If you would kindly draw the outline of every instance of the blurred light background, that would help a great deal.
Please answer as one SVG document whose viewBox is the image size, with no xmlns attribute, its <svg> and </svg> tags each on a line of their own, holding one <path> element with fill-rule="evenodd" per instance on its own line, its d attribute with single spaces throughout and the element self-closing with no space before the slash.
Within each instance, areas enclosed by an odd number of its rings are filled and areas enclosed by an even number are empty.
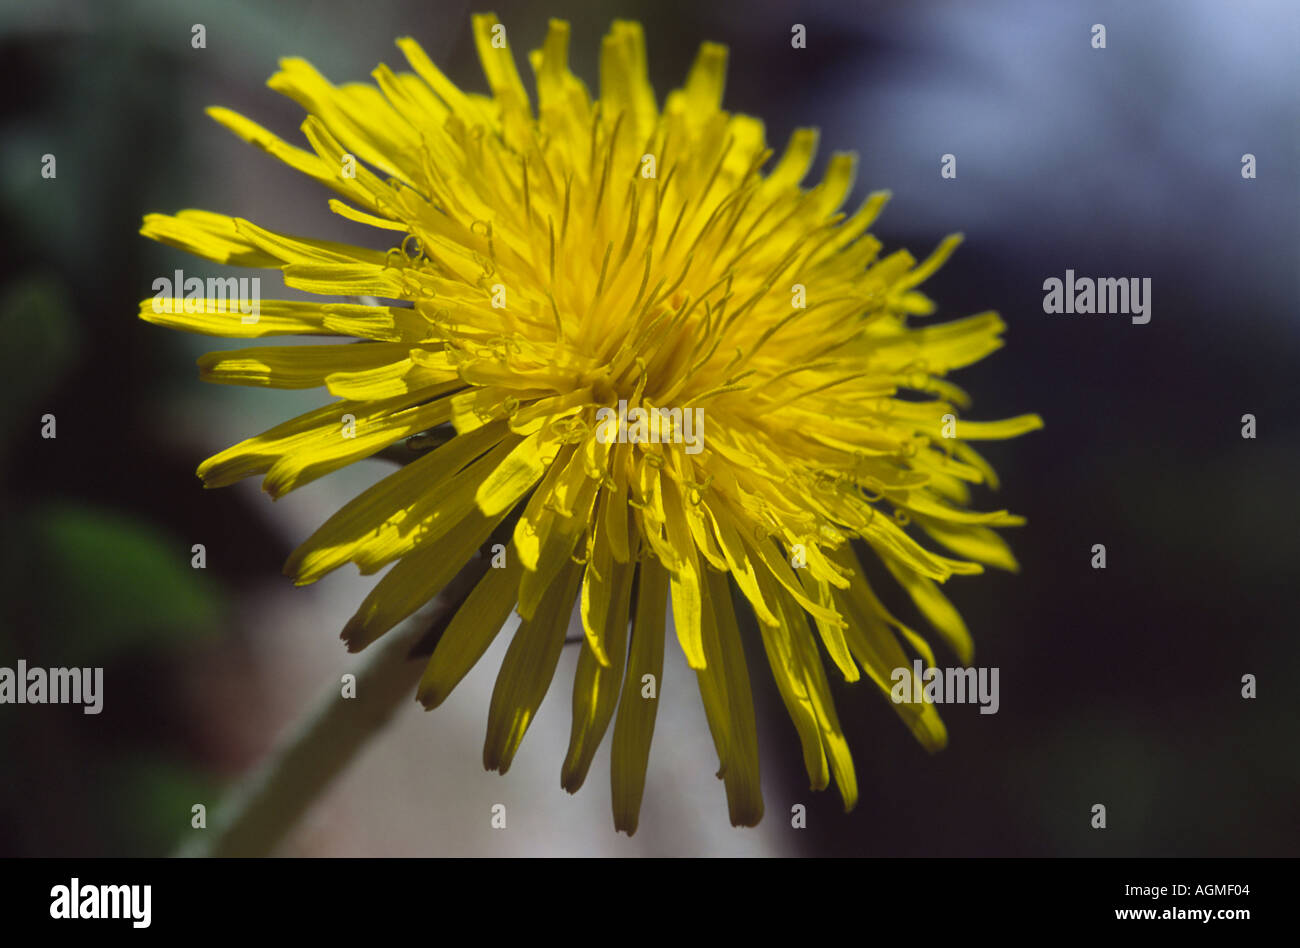
<svg viewBox="0 0 1300 948">
<path fill-rule="evenodd" d="M 573 69 L 594 87 L 600 36 L 616 16 L 642 20 L 659 100 L 684 77 L 700 40 L 731 46 L 726 107 L 764 118 L 773 148 L 802 124 L 823 130 L 815 178 L 834 149 L 860 153 L 853 205 L 870 189 L 895 192 L 874 234 L 921 257 L 953 230 L 968 240 L 927 288 L 944 320 L 994 307 L 1009 324 L 1006 349 L 956 377 L 975 397 L 976 419 L 1039 411 L 1046 430 L 987 449 L 1005 487 L 979 501 L 1029 516 L 1011 539 L 1024 570 L 949 583 L 977 641 L 976 663 L 1001 668 L 1001 712 L 948 708 L 949 749 L 929 757 L 865 685 L 835 687 L 862 786 L 859 808 L 845 816 L 834 793 L 809 793 L 797 742 L 758 650 L 751 648 L 768 816 L 758 830 L 732 830 L 694 680 L 671 641 L 639 835 L 630 840 L 612 831 L 606 743 L 576 798 L 559 788 L 576 651 L 572 647 L 508 777 L 481 771 L 481 740 L 504 635 L 444 707 L 425 714 L 413 702 L 320 801 L 278 851 L 314 855 L 1296 855 L 1299 839 L 1297 568 L 1297 253 L 1300 249 L 1299 8 L 1292 2 L 798 2 L 603 2 L 495 3 L 518 56 L 540 44 L 550 15 L 571 20 Z M 0 706 L 0 855 L 166 854 L 188 833 L 192 804 L 215 805 L 315 697 L 355 666 L 336 634 L 372 583 L 347 570 L 300 590 L 279 575 L 285 555 L 333 510 L 391 468 L 365 461 L 271 505 L 253 483 L 205 493 L 192 472 L 202 458 L 318 403 L 320 395 L 200 385 L 193 358 L 229 344 L 150 328 L 134 316 L 157 275 L 219 270 L 137 236 L 143 213 L 197 207 L 240 215 L 285 232 L 364 241 L 366 232 L 328 212 L 324 191 L 214 125 L 202 108 L 226 104 L 295 141 L 299 108 L 263 87 L 279 56 L 304 55 L 335 82 L 364 79 L 377 62 L 401 63 L 393 38 L 412 34 L 462 87 L 483 90 L 462 2 L 0 1 L 0 65 L 5 77 L 0 199 L 6 245 L 0 301 L 0 467 L 5 505 L 0 588 L 0 665 L 104 665 L 105 709 Z M 1042 282 L 1069 269 L 1082 275 L 1151 277 L 1153 321 L 1043 315 Z M 488 806 L 507 804 L 508 831 L 490 830 Z M 1107 805 L 1109 829 L 1090 829 L 1090 807 Z M 1107 545 L 1108 569 L 1089 568 L 1092 544 Z M 43 413 L 57 415 L 57 440 L 39 438 Z M 1258 416 L 1258 439 L 1239 437 L 1244 412 Z M 208 569 L 189 568 L 193 543 L 206 544 Z M 790 829 L 793 804 L 808 806 L 808 829 Z M 1259 677 L 1259 699 L 1240 698 L 1245 673 Z M 939 178 L 942 154 L 956 155 L 958 178 Z M 1241 179 L 1242 154 L 1257 156 L 1258 179 Z M 1107 49 L 1090 47 L 1091 24 L 1107 26 Z M 39 176 L 43 154 L 57 155 L 57 179 Z M 207 27 L 207 49 L 190 48 L 193 23 Z M 807 26 L 807 49 L 790 48 L 794 23 Z"/>
</svg>

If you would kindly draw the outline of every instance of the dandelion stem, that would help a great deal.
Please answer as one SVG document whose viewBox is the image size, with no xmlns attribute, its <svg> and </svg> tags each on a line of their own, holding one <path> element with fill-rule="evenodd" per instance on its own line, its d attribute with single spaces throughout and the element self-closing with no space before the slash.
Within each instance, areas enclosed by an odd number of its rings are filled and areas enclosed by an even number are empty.
<svg viewBox="0 0 1300 948">
<path fill-rule="evenodd" d="M 210 818 L 207 830 L 190 830 L 192 838 L 180 846 L 177 855 L 199 857 L 254 857 L 270 855 L 335 776 L 342 772 L 366 744 L 384 728 L 402 702 L 411 700 L 433 645 L 486 568 L 489 560 L 481 555 L 474 558 L 427 608 L 384 636 L 366 652 L 363 662 L 356 670 L 355 698 L 342 698 L 340 684 L 333 682 L 265 760 L 236 786 Z"/>
</svg>

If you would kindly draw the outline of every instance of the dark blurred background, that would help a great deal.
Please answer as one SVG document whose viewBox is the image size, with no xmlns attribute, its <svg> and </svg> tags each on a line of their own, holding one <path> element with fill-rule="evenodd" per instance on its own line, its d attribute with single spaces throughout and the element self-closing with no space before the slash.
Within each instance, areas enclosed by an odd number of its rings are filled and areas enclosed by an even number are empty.
<svg viewBox="0 0 1300 948">
<path fill-rule="evenodd" d="M 833 790 L 814 795 L 760 650 L 751 648 L 768 814 L 758 830 L 732 830 L 695 686 L 672 641 L 640 832 L 631 842 L 611 830 L 607 742 L 576 799 L 558 788 L 575 655 L 569 653 L 509 776 L 483 774 L 478 757 L 501 640 L 454 697 L 431 715 L 411 705 L 322 800 L 279 851 L 294 854 L 1296 855 L 1300 849 L 1297 582 L 1297 253 L 1300 249 L 1300 8 L 1289 2 L 1012 3 L 602 2 L 494 3 L 518 57 L 541 44 L 549 15 L 572 21 L 572 68 L 595 88 L 599 39 L 615 16 L 644 22 L 657 97 L 679 84 L 703 39 L 731 46 L 726 108 L 761 116 L 776 149 L 798 125 L 822 128 L 817 175 L 833 149 L 860 153 L 853 205 L 870 189 L 895 192 L 874 234 L 921 257 L 950 231 L 967 241 L 926 288 L 944 319 L 997 308 L 1008 324 L 1006 349 L 955 376 L 975 397 L 975 419 L 1040 412 L 1045 430 L 986 448 L 1005 485 L 977 502 L 1026 514 L 1029 525 L 1009 535 L 1024 571 L 953 580 L 947 588 L 976 637 L 976 664 L 1000 667 L 1001 711 L 983 717 L 973 705 L 943 709 L 951 745 L 929 757 L 867 685 L 835 687 L 857 765 L 862 802 L 846 816 Z M 5 514 L 0 569 L 0 664 L 105 666 L 105 711 L 92 717 L 72 707 L 0 705 L 0 855 L 164 854 L 189 833 L 192 804 L 213 806 L 315 696 L 355 665 L 335 636 L 370 584 L 351 572 L 299 590 L 279 575 L 284 556 L 332 510 L 388 469 L 368 461 L 271 505 L 253 483 L 205 493 L 192 472 L 202 458 L 319 402 L 319 395 L 200 385 L 193 358 L 233 344 L 150 328 L 134 316 L 157 275 L 221 270 L 137 236 L 143 213 L 197 207 L 247 216 L 272 229 L 355 240 L 358 230 L 327 211 L 325 191 L 219 129 L 202 108 L 223 103 L 296 141 L 300 110 L 263 86 L 281 55 L 303 55 L 336 82 L 365 79 L 377 62 L 402 63 L 392 39 L 412 34 L 461 86 L 482 91 L 465 4 L 428 2 L 0 2 L 0 68 L 4 73 L 0 206 L 6 243 L 0 299 L 0 464 Z M 1042 282 L 1069 269 L 1081 276 L 1151 277 L 1153 319 L 1044 315 Z M 510 805 L 510 832 L 489 831 L 485 800 Z M 789 828 L 793 804 L 808 805 L 808 829 Z M 191 569 L 191 544 L 207 546 L 207 570 Z M 1107 805 L 1108 828 L 1090 828 L 1092 804 Z M 39 437 L 44 413 L 57 416 L 57 440 Z M 939 177 L 942 154 L 956 155 L 957 179 Z M 1090 568 L 1093 544 L 1107 546 L 1107 569 Z M 1242 414 L 1257 416 L 1258 438 L 1242 439 Z M 1242 675 L 1258 677 L 1258 698 L 1242 699 Z M 1107 48 L 1091 48 L 1092 24 L 1106 25 Z M 1242 179 L 1242 154 L 1256 156 L 1258 178 Z M 791 48 L 792 25 L 806 26 L 807 49 Z M 206 26 L 206 50 L 190 47 L 194 23 Z M 57 157 L 56 179 L 39 174 L 45 153 Z"/>
</svg>

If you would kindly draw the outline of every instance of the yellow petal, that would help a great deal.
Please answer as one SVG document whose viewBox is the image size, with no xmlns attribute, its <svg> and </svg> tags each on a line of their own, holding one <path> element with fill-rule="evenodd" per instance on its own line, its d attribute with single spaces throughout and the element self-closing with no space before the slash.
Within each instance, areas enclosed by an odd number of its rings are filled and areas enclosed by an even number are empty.
<svg viewBox="0 0 1300 948">
<path fill-rule="evenodd" d="M 548 590 L 534 616 L 523 621 L 516 632 L 499 671 L 492 697 L 483 753 L 484 768 L 506 772 L 552 681 L 568 628 L 582 571 L 570 562 L 563 567 L 559 578 Z"/>
<path fill-rule="evenodd" d="M 661 479 L 669 542 L 677 558 L 671 580 L 671 595 L 673 607 L 673 617 L 678 639 L 690 667 L 697 670 L 705 667 L 706 660 L 702 640 L 703 611 L 700 566 L 676 486 L 665 479 Z"/>
<path fill-rule="evenodd" d="M 309 346 L 269 346 L 207 353 L 198 360 L 201 378 L 209 382 L 295 389 L 323 386 L 328 376 L 336 372 L 373 368 L 405 359 L 409 347 L 401 343 L 353 343 L 349 344 Z"/>
<path fill-rule="evenodd" d="M 475 499 L 481 511 L 487 515 L 503 512 L 513 507 L 540 479 L 546 467 L 540 448 L 542 438 L 540 433 L 535 433 L 518 442 L 507 458 L 490 474 L 477 490 Z"/>
<path fill-rule="evenodd" d="M 603 40 L 600 67 L 602 114 L 611 119 L 626 112 L 633 140 L 639 145 L 653 127 L 657 114 L 654 96 L 648 77 L 644 36 L 639 23 L 616 20 Z"/>
<path fill-rule="evenodd" d="M 283 569 L 299 585 L 313 582 L 334 569 L 368 553 L 371 560 L 383 561 L 412 548 L 420 527 L 441 522 L 458 522 L 465 513 L 465 504 L 449 505 L 445 484 L 463 481 L 477 486 L 477 481 L 469 480 L 504 458 L 516 441 L 505 433 L 501 422 L 467 435 L 460 435 L 378 482 L 344 505 L 291 554 Z M 472 490 L 467 497 L 472 506 Z"/>
<path fill-rule="evenodd" d="M 793 599 L 786 599 L 784 611 L 797 664 L 802 668 L 807 692 L 818 726 L 821 743 L 842 797 L 846 813 L 856 806 L 858 792 L 855 770 L 847 743 L 838 720 L 823 667 L 805 617 L 793 604 Z"/>
<path fill-rule="evenodd" d="M 401 559 L 375 586 L 340 634 L 351 652 L 359 651 L 432 599 L 459 571 L 486 540 L 503 515 L 491 519 L 472 510 L 449 534 L 451 538 L 441 543 L 426 543 Z"/>
<path fill-rule="evenodd" d="M 485 13 L 472 16 L 472 26 L 477 52 L 490 89 L 502 105 L 510 109 L 528 111 L 528 99 L 507 41 L 505 37 L 505 28 L 494 13 Z"/>
<path fill-rule="evenodd" d="M 146 214 L 140 234 L 181 250 L 219 263 L 248 267 L 275 267 L 277 260 L 237 233 L 233 217 L 200 210 L 183 210 L 176 215 Z"/>
<path fill-rule="evenodd" d="M 618 589 L 616 581 L 624 576 L 624 570 L 615 571 L 613 554 L 607 530 L 603 525 L 605 509 L 612 500 L 607 492 L 601 495 L 598 514 L 591 529 L 593 540 L 582 586 L 580 610 L 587 644 L 600 665 L 609 666 L 610 659 L 605 649 L 604 637 L 607 630 L 607 618 Z"/>
<path fill-rule="evenodd" d="M 536 520 L 528 511 L 516 527 L 515 537 L 520 539 L 521 531 L 532 530 L 536 533 L 536 558 L 525 558 L 525 573 L 520 582 L 519 611 L 521 616 L 530 617 L 549 585 L 554 582 L 561 566 L 569 562 L 580 539 L 587 530 L 599 483 L 586 475 L 582 452 L 575 450 L 569 455 L 569 459 L 548 497 L 543 495 L 539 501 L 546 509 Z"/>
<path fill-rule="evenodd" d="M 276 498 L 359 459 L 367 457 L 403 438 L 426 430 L 446 421 L 450 413 L 449 399 L 441 398 L 426 404 L 375 419 L 359 420 L 351 416 L 310 449 L 283 455 L 272 465 L 263 482 L 263 489 Z"/>
<path fill-rule="evenodd" d="M 374 195 L 356 179 L 344 176 L 341 165 L 328 162 L 312 152 L 292 146 L 256 123 L 228 109 L 217 107 L 209 107 L 207 114 L 243 140 L 258 147 L 297 170 L 330 187 L 371 211 L 382 213 Z M 245 265 L 273 266 L 274 263 Z"/>
<path fill-rule="evenodd" d="M 490 567 L 457 611 L 440 638 L 422 676 L 416 698 L 428 709 L 439 706 L 477 662 L 498 635 L 513 609 L 521 567 L 516 558 L 507 557 L 504 567 Z"/>
<path fill-rule="evenodd" d="M 757 576 L 765 600 L 775 605 L 780 613 L 781 623 L 775 626 L 760 625 L 761 637 L 774 679 L 799 737 L 811 788 L 817 790 L 824 789 L 829 781 L 829 772 L 816 712 L 808 691 L 801 660 L 792 641 L 785 603 L 787 597 L 767 570 L 759 569 Z"/>
<path fill-rule="evenodd" d="M 1035 413 L 992 422 L 979 422 L 963 420 L 958 421 L 956 425 L 958 437 L 965 440 L 1002 440 L 1016 437 L 1043 427 L 1042 418 Z"/>
<path fill-rule="evenodd" d="M 996 532 L 984 526 L 958 524 L 936 519 L 916 517 L 916 521 L 930 536 L 958 555 L 993 567 L 1015 572 L 1019 572 L 1019 565 L 1007 542 Z"/>
<path fill-rule="evenodd" d="M 574 682 L 572 725 L 569 747 L 561 774 L 561 785 L 571 793 L 576 792 L 584 781 L 594 756 L 616 708 L 622 683 L 628 635 L 628 617 L 634 568 L 631 564 L 616 564 L 611 558 L 605 564 L 609 572 L 609 594 L 600 605 L 602 610 L 589 616 L 584 608 L 584 625 L 590 622 L 599 626 L 598 638 L 603 646 L 604 662 L 590 646 L 593 636 L 588 632 L 587 644 L 581 650 Z M 592 562 L 586 571 L 590 577 Z"/>
<path fill-rule="evenodd" d="M 845 630 L 846 638 L 855 658 L 921 744 L 932 752 L 942 749 L 946 742 L 946 729 L 934 706 L 921 700 L 905 703 L 892 701 L 896 673 L 904 675 L 914 684 L 908 693 L 915 696 L 921 695 L 919 679 L 915 676 L 911 662 L 885 621 L 859 605 L 861 600 L 835 591 L 834 597 L 839 607 L 850 620 Z"/>
<path fill-rule="evenodd" d="M 632 836 L 637 830 L 650 748 L 653 735 L 662 683 L 668 574 L 657 560 L 645 558 L 639 564 L 637 605 L 626 674 L 619 703 L 611 750 L 611 788 L 615 828 Z"/>
<path fill-rule="evenodd" d="M 705 569 L 703 640 L 707 666 L 697 671 L 697 679 L 720 763 L 720 775 L 725 783 L 730 819 L 733 826 L 754 826 L 761 820 L 763 813 L 759 768 L 757 733 L 748 671 L 732 604 L 729 584 L 725 574 Z"/>
<path fill-rule="evenodd" d="M 695 119 L 701 120 L 718 111 L 721 106 L 725 84 L 728 49 L 725 45 L 711 42 L 701 44 L 681 94 L 682 108 Z"/>
<path fill-rule="evenodd" d="M 910 595 L 919 609 L 956 653 L 962 664 L 969 665 L 973 658 L 973 642 L 964 621 L 957 610 L 938 588 L 934 581 L 887 560 L 886 564 L 891 573 Z"/>
<path fill-rule="evenodd" d="M 236 338 L 253 338 L 278 335 L 344 335 L 383 341 L 396 341 L 415 328 L 401 310 L 352 304 L 325 304 L 313 301 L 259 300 L 256 320 L 245 321 L 253 313 L 242 313 L 239 298 L 233 294 L 190 301 L 195 312 L 186 312 L 184 298 L 151 298 L 140 302 L 139 315 L 142 320 L 158 325 L 206 335 Z M 236 278 L 223 278 L 221 289 L 238 289 L 231 282 Z"/>
<path fill-rule="evenodd" d="M 819 633 L 827 651 L 846 681 L 851 682 L 857 681 L 860 677 L 858 669 L 853 660 L 845 635 L 844 626 L 848 623 L 833 623 L 821 617 L 814 617 Z M 807 570 L 800 570 L 800 577 L 820 606 L 829 611 L 838 611 L 829 582 L 817 580 L 810 576 L 806 576 Z"/>
</svg>

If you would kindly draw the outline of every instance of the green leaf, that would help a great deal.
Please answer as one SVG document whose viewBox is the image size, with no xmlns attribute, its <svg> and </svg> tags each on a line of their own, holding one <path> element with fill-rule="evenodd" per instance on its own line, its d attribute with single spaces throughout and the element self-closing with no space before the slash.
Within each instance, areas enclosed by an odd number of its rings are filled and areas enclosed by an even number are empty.
<svg viewBox="0 0 1300 948">
<path fill-rule="evenodd" d="M 62 284 L 46 279 L 28 277 L 6 289 L 0 299 L 0 332 L 6 343 L 0 350 L 0 443 L 6 440 L 16 425 L 23 421 L 30 425 L 30 437 L 37 437 L 39 412 L 34 410 L 39 400 L 51 391 L 70 367 L 77 352 L 76 329 L 72 318 L 68 293 Z"/>
<path fill-rule="evenodd" d="M 191 545 L 128 516 L 74 505 L 48 505 L 33 513 L 39 564 L 46 573 L 41 584 L 49 601 L 47 631 L 57 635 L 59 650 L 67 650 L 82 665 L 123 650 L 209 636 L 219 627 L 221 593 L 204 570 L 191 568 Z"/>
</svg>

